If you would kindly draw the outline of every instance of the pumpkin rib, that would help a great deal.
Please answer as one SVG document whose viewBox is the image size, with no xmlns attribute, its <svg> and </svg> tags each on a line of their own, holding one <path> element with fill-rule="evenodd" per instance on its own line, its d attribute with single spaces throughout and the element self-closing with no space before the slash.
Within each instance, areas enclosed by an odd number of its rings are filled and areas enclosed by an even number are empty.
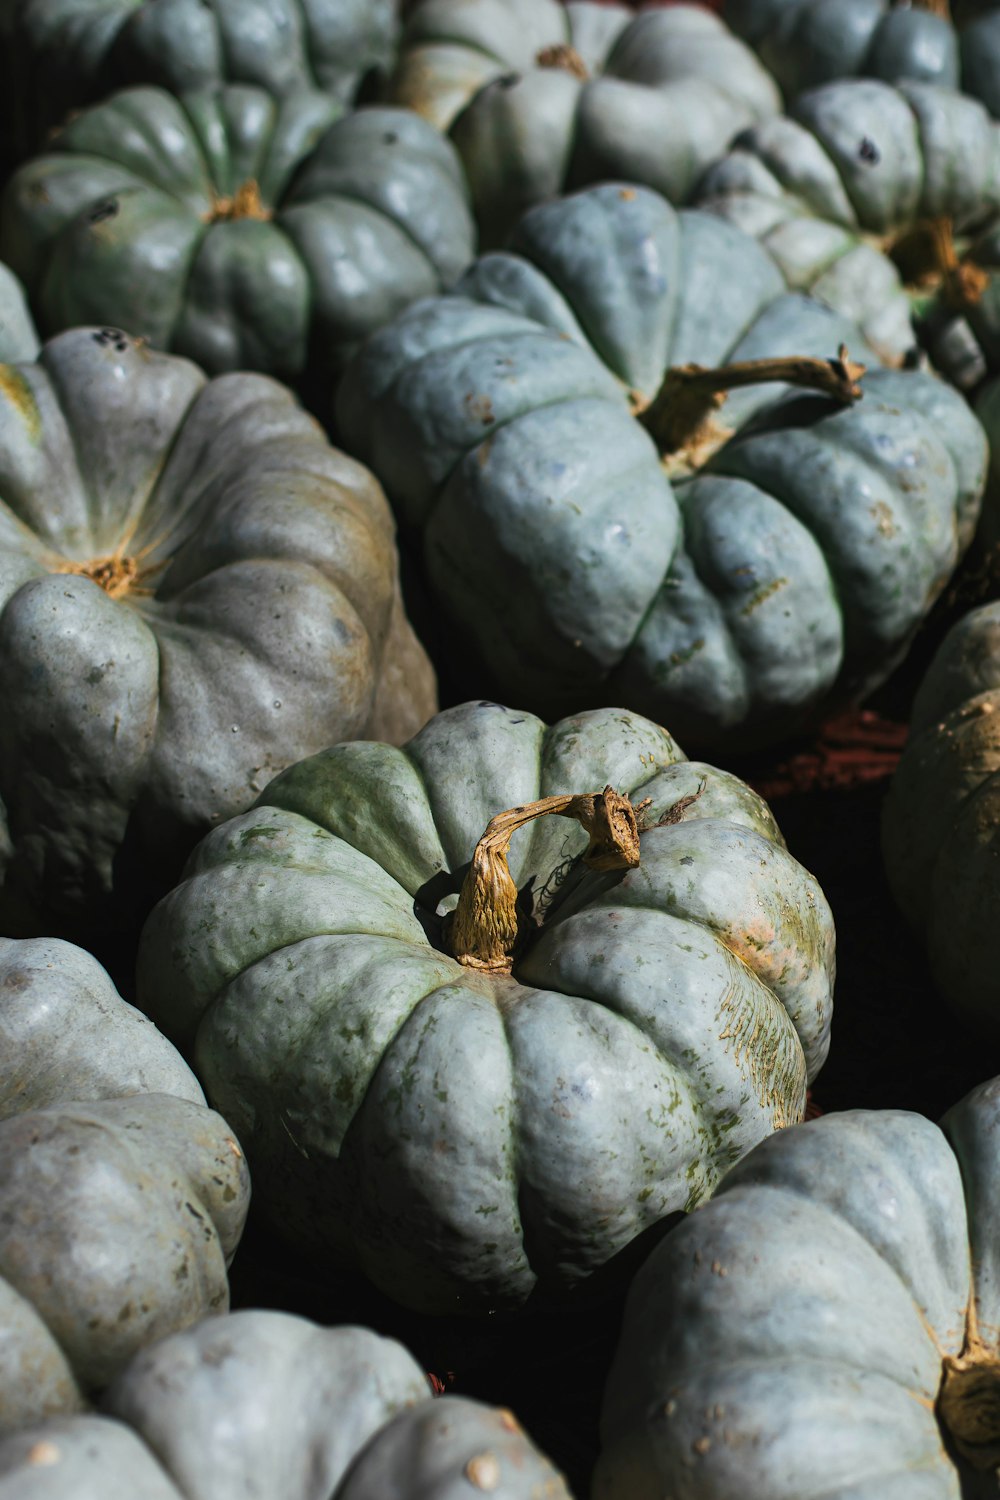
<svg viewBox="0 0 1000 1500">
<path fill-rule="evenodd" d="M 388 219 L 414 249 L 418 251 L 435 280 L 439 278 L 437 269 L 431 260 L 426 249 L 416 238 L 406 223 L 388 215 L 380 206 L 358 193 L 338 189 L 336 193 L 323 194 L 289 206 L 305 208 L 322 204 L 336 205 L 338 201 L 349 203 L 366 209 L 384 219 Z"/>
</svg>

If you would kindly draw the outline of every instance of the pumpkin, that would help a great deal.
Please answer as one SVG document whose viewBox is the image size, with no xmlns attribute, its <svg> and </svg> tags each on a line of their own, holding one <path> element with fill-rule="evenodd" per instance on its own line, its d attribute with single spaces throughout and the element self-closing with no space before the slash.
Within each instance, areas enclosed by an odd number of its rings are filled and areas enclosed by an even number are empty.
<svg viewBox="0 0 1000 1500">
<path fill-rule="evenodd" d="M 512 1414 L 456 1395 L 432 1400 L 426 1377 L 401 1345 L 359 1327 L 326 1328 L 282 1312 L 246 1310 L 206 1321 L 164 1339 L 135 1357 L 107 1391 L 98 1414 L 50 1420 L 0 1440 L 0 1494 L 7 1500 L 166 1500 L 241 1500 L 252 1495 L 278 1500 L 442 1500 L 460 1493 L 490 1493 L 504 1500 L 569 1500 L 563 1480 L 521 1430 Z"/>
<path fill-rule="evenodd" d="M 578 3 L 563 7 L 549 0 L 423 0 L 408 22 L 392 97 L 440 122 L 450 117 L 459 98 L 481 84 L 451 123 L 450 134 L 464 162 L 483 245 L 499 245 L 523 210 L 566 189 L 609 178 L 643 182 L 677 203 L 691 195 L 700 175 L 741 128 L 777 112 L 781 99 L 770 77 L 716 15 L 698 5 L 678 5 L 634 15 L 624 8 Z"/>
<path fill-rule="evenodd" d="M 959 331 L 940 328 L 944 315 L 952 325 L 960 312 L 976 320 L 984 288 L 960 261 L 954 242 L 957 235 L 960 248 L 1000 209 L 1000 127 L 978 102 L 948 89 L 927 84 L 847 80 L 808 90 L 793 99 L 787 114 L 746 130 L 702 178 L 697 203 L 757 236 L 776 260 L 789 286 L 808 291 L 858 321 L 879 353 L 897 363 L 916 342 L 910 311 L 922 322 L 917 332 L 945 372 L 965 385 L 971 383 L 975 361 L 963 348 Z M 902 280 L 915 283 L 912 308 Z M 984 243 L 980 251 L 977 259 L 989 259 Z"/>
<path fill-rule="evenodd" d="M 392 523 L 382 492 L 366 470 L 334 449 L 286 388 L 263 376 L 240 374 L 209 381 L 198 368 L 110 328 L 73 330 L 47 343 L 36 363 L 0 366 L 0 684 L 9 709 L 0 728 L 0 925 L 8 934 L 97 932 L 137 920 L 175 876 L 189 848 L 207 827 L 247 807 L 274 772 L 336 738 L 372 732 L 404 740 L 434 709 L 431 671 L 401 609 Z"/>
<path fill-rule="evenodd" d="M 850 76 L 863 75 L 894 83 L 909 80 L 943 85 L 981 98 L 993 115 L 1000 115 L 1000 9 L 994 0 L 979 5 L 942 0 L 845 0 L 727 0 L 726 19 L 735 32 L 753 46 L 787 93 Z M 952 25 L 952 9 L 959 29 Z"/>
<path fill-rule="evenodd" d="M 190 1052 L 209 1095 L 241 1131 L 263 1213 L 285 1237 L 322 1261 L 358 1265 L 387 1295 L 426 1312 L 518 1306 L 538 1287 L 566 1291 L 583 1283 L 648 1226 L 708 1194 L 724 1167 L 777 1126 L 802 1116 L 806 1088 L 827 1053 L 833 968 L 833 922 L 819 887 L 788 854 L 766 805 L 734 776 L 686 760 L 666 730 L 622 710 L 602 709 L 552 725 L 490 702 L 470 702 L 436 716 L 401 750 L 373 742 L 339 744 L 273 780 L 252 811 L 212 832 L 191 856 L 183 882 L 153 909 L 140 942 L 137 1003 Z M 626 792 L 641 809 L 641 840 Z"/>
<path fill-rule="evenodd" d="M 886 870 L 895 899 L 927 947 L 935 982 L 952 1006 L 980 1028 L 1000 1030 L 1000 991 L 991 936 L 1000 908 L 995 774 L 1000 764 L 1000 726 L 995 722 L 1000 704 L 1000 604 L 993 602 L 971 610 L 951 628 L 930 664 L 913 704 L 910 735 L 884 807 L 883 842 Z"/>
<path fill-rule="evenodd" d="M 296 94 L 316 89 L 348 104 L 365 75 L 386 73 L 394 51 L 397 23 L 395 0 L 4 0 L 0 7 L 0 41 L 6 64 L 6 108 L 11 114 L 20 154 L 37 148 L 47 130 L 74 110 L 125 84 L 154 83 L 174 93 L 232 83 L 249 83 L 279 94 Z"/>
<path fill-rule="evenodd" d="M 609 183 L 536 208 L 524 216 L 507 252 L 482 256 L 448 297 L 421 301 L 368 341 L 341 381 L 336 404 L 340 429 L 381 478 L 408 532 L 421 534 L 425 574 L 444 621 L 437 656 L 482 685 L 544 715 L 616 700 L 669 726 L 678 738 L 703 747 L 771 742 L 812 721 L 835 701 L 856 700 L 890 671 L 969 540 L 984 479 L 985 439 L 964 401 L 941 382 L 917 372 L 869 370 L 857 401 L 856 368 L 830 358 L 845 342 L 856 357 L 866 347 L 856 328 L 818 302 L 786 291 L 775 263 L 752 239 L 708 213 L 677 212 L 649 189 Z M 714 426 L 711 415 L 725 386 L 750 378 L 763 383 L 734 389 Z M 814 377 L 822 394 L 792 393 L 783 380 Z M 681 370 L 693 359 L 702 367 L 734 362 L 732 375 Z M 802 366 L 767 359 L 817 355 Z"/>
<path fill-rule="evenodd" d="M 443 289 L 461 273 L 474 251 L 473 229 L 460 165 L 449 142 L 407 110 L 371 108 L 336 119 L 339 107 L 326 95 L 304 92 L 279 99 L 254 86 L 234 86 L 175 97 L 153 86 L 128 89 L 71 119 L 44 155 L 22 166 L 7 185 L 0 214 L 0 252 L 25 283 L 45 334 L 83 323 L 108 323 L 200 362 L 211 374 L 248 367 L 295 379 L 319 350 L 322 368 L 337 367 L 360 340 L 416 298 Z"/>
<path fill-rule="evenodd" d="M 593 1500 L 648 1500 L 668 1494 L 679 1500 L 955 1500 L 991 1493 L 1000 1452 L 996 1394 L 1000 1366 L 994 1211 L 998 1205 L 997 1139 L 1000 1132 L 1000 1079 L 978 1087 L 936 1125 L 919 1115 L 895 1110 L 834 1113 L 768 1139 L 729 1172 L 712 1201 L 665 1237 L 640 1270 L 629 1292 L 621 1340 L 607 1383 Z"/>
<path fill-rule="evenodd" d="M 27 306 L 23 286 L 10 270 L 0 262 L 0 362 L 32 361 L 37 355 L 40 347 L 36 331 Z"/>
<path fill-rule="evenodd" d="M 58 939 L 0 940 L 0 1047 L 6 1062 L 0 1086 L 0 1429 L 7 1432 L 53 1413 L 79 1410 L 89 1393 L 104 1386 L 145 1344 L 228 1306 L 227 1267 L 239 1242 L 250 1194 L 243 1154 L 225 1121 L 207 1107 L 197 1082 L 176 1051 L 145 1017 L 121 1000 L 103 969 L 88 953 Z"/>
</svg>

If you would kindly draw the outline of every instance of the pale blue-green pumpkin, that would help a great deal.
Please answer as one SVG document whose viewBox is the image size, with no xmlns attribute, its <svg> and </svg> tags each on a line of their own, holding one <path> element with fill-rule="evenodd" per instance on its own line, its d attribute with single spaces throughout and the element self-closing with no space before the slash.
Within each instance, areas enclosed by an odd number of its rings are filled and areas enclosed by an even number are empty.
<svg viewBox="0 0 1000 1500">
<path fill-rule="evenodd" d="M 0 1431 L 9 1432 L 52 1415 L 78 1412 L 144 1345 L 229 1306 L 227 1267 L 239 1242 L 249 1202 L 249 1179 L 240 1146 L 225 1120 L 207 1107 L 197 1081 L 173 1047 L 144 1016 L 120 999 L 109 977 L 90 953 L 57 939 L 0 940 L 0 1050 L 4 1058 L 0 1101 Z"/>
<path fill-rule="evenodd" d="M 665 730 L 625 710 L 601 709 L 547 727 L 531 714 L 477 701 L 438 714 L 402 750 L 370 741 L 336 745 L 274 779 L 253 810 L 212 832 L 191 856 L 184 880 L 153 911 L 142 934 L 137 1003 L 187 1050 L 211 1100 L 232 1119 L 245 1144 L 261 1211 L 280 1233 L 324 1263 L 357 1265 L 391 1297 L 428 1312 L 515 1307 L 540 1290 L 579 1286 L 650 1225 L 708 1195 L 724 1168 L 776 1127 L 802 1116 L 806 1088 L 828 1050 L 834 960 L 832 915 L 816 882 L 789 856 L 767 806 L 733 775 L 687 760 Z M 610 875 L 580 868 L 585 832 L 563 816 L 542 817 L 514 835 L 509 869 L 529 908 L 511 973 L 490 973 L 457 961 L 441 924 L 490 819 L 549 795 L 599 793 L 608 783 L 642 805 L 639 866 Z"/>
<path fill-rule="evenodd" d="M 118 1376 L 93 1415 L 68 1416 L 33 1425 L 0 1440 L 0 1495 L 5 1500 L 321 1500 L 445 1500 L 484 1493 L 506 1500 L 570 1500 L 562 1478 L 525 1435 L 512 1414 L 457 1395 L 433 1400 L 426 1375 L 400 1344 L 359 1327 L 324 1328 L 301 1317 L 274 1311 L 242 1310 L 174 1334 L 138 1354 Z"/>
<path fill-rule="evenodd" d="M 438 646 L 472 682 L 546 716 L 614 700 L 656 719 L 691 744 L 738 748 L 782 736 L 872 689 L 897 663 L 970 539 L 985 476 L 986 442 L 981 427 L 959 395 L 927 374 L 871 368 L 853 406 L 771 380 L 731 391 L 712 442 L 678 443 L 665 431 L 674 408 L 656 401 L 667 371 L 692 361 L 706 367 L 765 356 L 818 356 L 826 375 L 842 342 L 856 359 L 873 359 L 858 328 L 817 300 L 787 290 L 773 259 L 753 239 L 708 213 L 677 211 L 650 189 L 608 183 L 538 207 L 524 216 L 506 251 L 480 257 L 449 297 L 421 301 L 368 341 L 341 381 L 336 404 L 340 431 L 382 480 L 404 527 L 420 541 L 429 586 L 445 623 Z"/>
<path fill-rule="evenodd" d="M 995 1492 L 1000 1446 L 997 1393 L 1000 1376 L 1000 1307 L 994 1210 L 1000 1197 L 1000 1079 L 980 1086 L 935 1125 L 920 1115 L 894 1110 L 835 1113 L 771 1137 L 732 1169 L 707 1205 L 665 1237 L 638 1273 L 629 1294 L 620 1344 L 608 1378 L 601 1424 L 603 1451 L 594 1476 L 593 1500 L 981 1500 Z"/>
<path fill-rule="evenodd" d="M 19 153 L 39 148 L 47 129 L 62 123 L 68 113 L 126 84 L 154 84 L 176 93 L 234 83 L 249 83 L 283 95 L 318 90 L 348 104 L 367 75 L 384 75 L 392 63 L 398 26 L 397 0 L 0 0 L 0 38 L 6 87 L 4 107 Z"/>
<path fill-rule="evenodd" d="M 1000 295 L 989 277 L 986 287 L 961 279 L 959 256 L 990 268 L 1000 261 L 988 229 L 1000 210 L 1000 126 L 977 100 L 937 84 L 849 79 L 806 90 L 792 98 L 787 113 L 743 132 L 701 179 L 696 203 L 755 235 L 774 257 L 789 287 L 807 291 L 858 322 L 881 356 L 897 363 L 920 342 L 944 374 L 964 387 L 973 385 L 1000 356 L 1000 317 L 993 309 Z"/>
<path fill-rule="evenodd" d="M 936 984 L 951 1006 L 976 1028 L 995 1034 L 1000 1032 L 1000 976 L 997 971 L 994 934 L 1000 911 L 1000 843 L 998 818 L 1000 775 L 1000 604 L 988 603 L 970 611 L 950 629 L 929 666 L 914 700 L 909 738 L 890 787 L 883 814 L 883 845 L 886 871 L 894 897 L 926 948 Z"/>
<path fill-rule="evenodd" d="M 7 184 L 0 209 L 0 253 L 24 282 L 43 335 L 83 323 L 107 323 L 196 361 L 211 373 L 252 368 L 293 380 L 312 367 L 318 350 L 323 369 L 338 368 L 361 340 L 417 298 L 447 288 L 474 254 L 474 231 L 460 163 L 448 140 L 408 110 L 374 107 L 343 115 L 330 96 L 303 90 L 282 97 L 247 84 L 174 95 L 152 86 L 125 89 L 71 119 L 48 144 L 45 153 L 23 164 Z"/>
<path fill-rule="evenodd" d="M 435 709 L 433 674 L 402 610 L 392 516 L 372 474 L 337 450 L 288 389 L 263 375 L 233 374 L 210 380 L 194 365 L 105 328 L 72 330 L 48 342 L 36 362 L 0 366 L 0 687 L 9 709 L 0 725 L 0 924 L 6 933 L 90 936 L 109 926 L 121 934 L 175 878 L 191 845 L 212 824 L 246 808 L 275 772 L 335 739 L 364 733 L 405 740 Z"/>
<path fill-rule="evenodd" d="M 902 0 L 727 0 L 726 19 L 734 31 L 752 45 L 788 94 L 845 77 L 866 76 L 894 83 L 910 80 L 944 85 L 982 99 L 993 115 L 1000 115 L 1000 5 L 990 0 Z"/>
<path fill-rule="evenodd" d="M 781 98 L 771 77 L 717 16 L 700 6 L 683 4 L 636 14 L 627 6 L 550 0 L 421 0 L 407 18 L 391 95 L 449 131 L 465 166 L 484 246 L 500 244 L 522 210 L 567 189 L 606 179 L 642 182 L 676 202 L 687 200 L 703 170 L 723 151 L 736 131 L 778 112 Z"/>
</svg>

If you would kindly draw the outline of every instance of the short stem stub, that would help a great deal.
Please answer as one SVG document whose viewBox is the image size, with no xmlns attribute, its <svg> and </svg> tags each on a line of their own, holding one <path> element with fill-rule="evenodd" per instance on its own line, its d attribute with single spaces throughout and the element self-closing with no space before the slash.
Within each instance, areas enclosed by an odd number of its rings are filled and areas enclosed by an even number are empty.
<svg viewBox="0 0 1000 1500">
<path fill-rule="evenodd" d="M 535 58 L 536 66 L 545 69 L 559 69 L 567 72 L 581 80 L 586 80 L 589 76 L 587 67 L 580 53 L 568 43 L 557 43 L 540 49 Z"/>
<path fill-rule="evenodd" d="M 205 217 L 209 222 L 232 221 L 247 219 L 266 221 L 272 219 L 272 211 L 263 203 L 258 182 L 252 178 L 241 184 L 231 196 L 218 197 Z"/>
<path fill-rule="evenodd" d="M 977 304 L 988 286 L 991 275 L 968 255 L 960 257 L 955 247 L 953 222 L 949 216 L 940 216 L 914 224 L 887 247 L 887 252 L 896 265 L 905 284 L 911 289 L 940 291 L 945 301 L 955 310 L 961 311 Z"/>
<path fill-rule="evenodd" d="M 697 459 L 698 452 L 711 446 L 719 435 L 715 415 L 731 389 L 759 383 L 782 382 L 815 390 L 846 406 L 861 398 L 860 379 L 867 367 L 850 360 L 846 346 L 841 345 L 835 360 L 793 356 L 747 360 L 712 370 L 692 363 L 669 370 L 654 400 L 637 418 L 648 429 L 664 456 L 684 452 Z"/>
<path fill-rule="evenodd" d="M 930 226 L 941 276 L 943 294 L 949 305 L 958 310 L 977 305 L 990 282 L 989 273 L 970 259 L 960 259 L 955 248 L 952 222 L 950 218 L 940 217 L 932 221 Z"/>
<path fill-rule="evenodd" d="M 640 858 L 639 833 L 634 810 L 629 798 L 607 785 L 602 793 L 553 795 L 503 812 L 493 818 L 476 847 L 454 911 L 446 923 L 444 937 L 448 949 L 462 965 L 493 973 L 510 973 L 515 952 L 522 934 L 517 903 L 518 893 L 507 864 L 507 855 L 513 831 L 536 818 L 551 814 L 576 819 L 589 835 L 590 843 L 582 858 L 587 867 L 599 871 L 622 870 L 637 867 Z"/>
<path fill-rule="evenodd" d="M 1000 1359 L 995 1351 L 988 1348 L 974 1337 L 959 1356 L 944 1356 L 943 1375 L 937 1403 L 939 1416 L 963 1457 L 977 1470 L 990 1471 L 1000 1466 Z"/>
</svg>

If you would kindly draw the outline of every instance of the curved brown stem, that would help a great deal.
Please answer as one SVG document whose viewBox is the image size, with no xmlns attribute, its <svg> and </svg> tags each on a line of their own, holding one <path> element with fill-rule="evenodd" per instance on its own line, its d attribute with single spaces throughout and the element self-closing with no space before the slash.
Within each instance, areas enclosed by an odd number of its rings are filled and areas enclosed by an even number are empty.
<svg viewBox="0 0 1000 1500">
<path fill-rule="evenodd" d="M 559 43 L 542 48 L 536 55 L 535 62 L 539 68 L 560 69 L 568 72 L 579 79 L 586 80 L 589 76 L 587 67 L 579 52 L 569 44 Z"/>
<path fill-rule="evenodd" d="M 711 370 L 694 364 L 669 369 L 657 394 L 638 419 L 649 430 L 663 455 L 687 452 L 697 460 L 698 452 L 711 445 L 719 433 L 714 418 L 730 389 L 753 384 L 779 381 L 815 390 L 842 404 L 853 404 L 862 394 L 859 382 L 867 367 L 850 360 L 846 346 L 841 345 L 835 360 L 795 356 L 749 360 Z"/>
<path fill-rule="evenodd" d="M 634 810 L 629 798 L 607 785 L 602 793 L 553 795 L 500 813 L 492 819 L 476 847 L 456 907 L 445 927 L 445 941 L 452 955 L 463 965 L 495 973 L 509 973 L 521 934 L 517 902 L 518 893 L 507 864 L 507 855 L 513 831 L 536 818 L 550 814 L 576 819 L 591 838 L 582 860 L 592 870 L 609 871 L 633 868 L 639 864 L 639 834 Z"/>
</svg>

